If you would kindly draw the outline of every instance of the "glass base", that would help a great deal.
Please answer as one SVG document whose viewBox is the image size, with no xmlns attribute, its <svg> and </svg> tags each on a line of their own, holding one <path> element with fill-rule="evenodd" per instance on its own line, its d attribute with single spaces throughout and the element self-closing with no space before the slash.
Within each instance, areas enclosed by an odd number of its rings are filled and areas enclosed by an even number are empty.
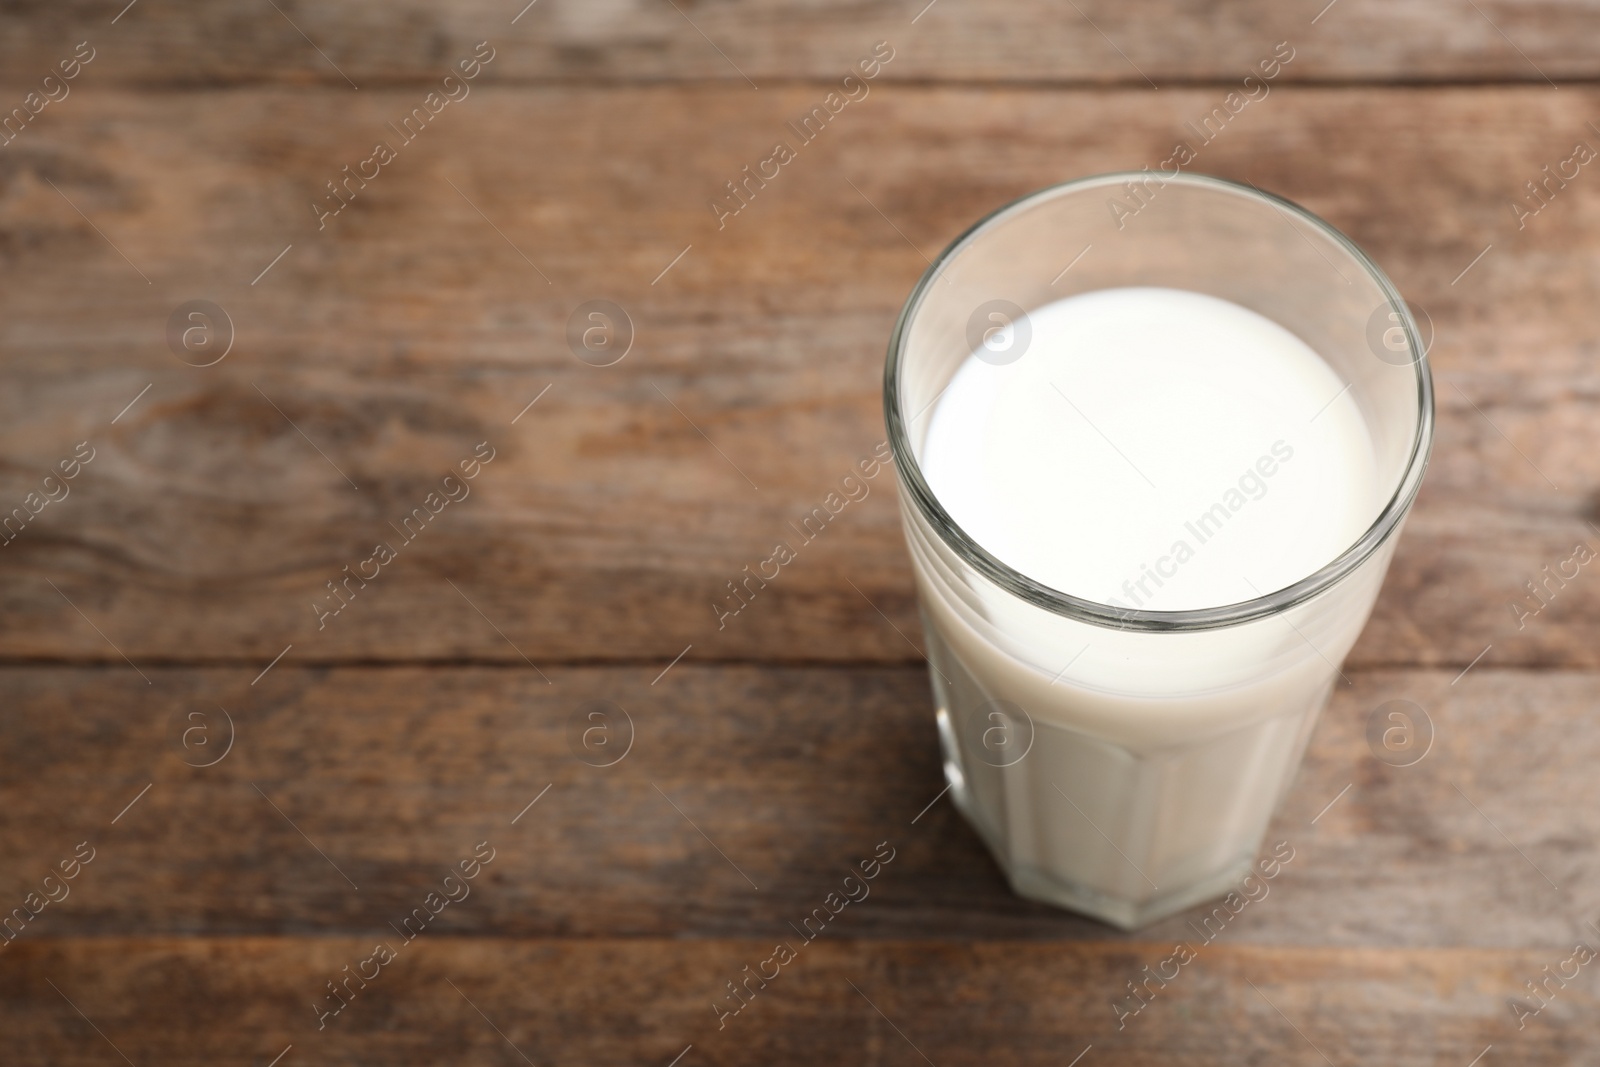
<svg viewBox="0 0 1600 1067">
<path fill-rule="evenodd" d="M 1075 698 L 1058 686 L 1053 707 L 1036 706 L 1038 715 L 995 696 L 950 648 L 939 630 L 927 629 L 944 774 L 954 803 L 977 831 L 1018 895 L 1082 913 L 1125 930 L 1140 927 L 1235 889 L 1251 871 L 1274 809 L 1288 788 L 1332 683 L 1331 671 L 1300 679 L 1295 687 L 1277 690 L 1274 714 L 1224 731 L 1153 748 L 1117 743 L 1062 724 Z"/>
<path fill-rule="evenodd" d="M 951 795 L 956 807 L 984 842 L 1014 892 L 1021 897 L 1079 913 L 1126 931 L 1135 930 L 1185 910 L 1204 901 L 1225 895 L 1253 871 L 1254 853 L 1244 855 L 1210 877 L 1157 897 L 1141 900 L 1112 896 L 1088 887 L 1068 882 L 1032 866 L 1008 863 L 1004 851 L 968 808 L 964 792 L 952 781 Z"/>
</svg>

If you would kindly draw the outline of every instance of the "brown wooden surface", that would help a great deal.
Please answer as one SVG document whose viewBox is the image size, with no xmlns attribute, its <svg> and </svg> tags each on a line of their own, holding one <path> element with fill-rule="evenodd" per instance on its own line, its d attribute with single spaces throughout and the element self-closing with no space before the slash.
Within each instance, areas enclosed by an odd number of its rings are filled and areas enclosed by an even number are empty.
<svg viewBox="0 0 1600 1067">
<path fill-rule="evenodd" d="M 806 87 L 742 94 L 714 88 L 482 90 L 452 108 L 319 234 L 308 205 L 316 190 L 417 96 L 404 90 L 325 99 L 287 90 L 75 95 L 7 149 L 0 236 L 9 264 L 0 331 L 15 388 L 2 397 L 0 499 L 20 502 L 46 468 L 87 438 L 99 451 L 72 493 L 6 547 L 0 650 L 15 658 L 175 658 L 266 662 L 293 642 L 292 662 L 568 659 L 670 660 L 692 642 L 691 660 L 910 661 L 917 655 L 861 597 L 910 633 L 917 623 L 890 479 L 881 476 L 749 609 L 718 633 L 712 603 L 883 439 L 879 387 L 884 338 L 907 291 L 930 255 L 992 205 L 1072 174 L 1159 163 L 1183 123 L 1220 99 L 1217 90 L 1091 92 L 882 88 L 829 129 L 722 231 L 704 202 L 818 96 Z M 1600 214 L 1585 171 L 1521 232 L 1507 203 L 1545 163 L 1565 158 L 1600 109 L 1600 91 L 1483 87 L 1439 90 L 1282 89 L 1243 113 L 1199 161 L 1302 201 L 1366 245 L 1435 323 L 1440 445 L 1375 618 L 1352 658 L 1360 665 L 1467 664 L 1492 642 L 1488 664 L 1600 666 L 1600 599 L 1581 581 L 1521 631 L 1511 607 L 1528 581 L 1595 533 L 1594 456 L 1599 445 L 1591 315 Z M 349 609 L 319 632 L 313 604 L 483 439 L 498 459 Z M 236 350 L 211 369 L 179 364 L 163 340 L 168 314 L 196 296 L 222 303 L 237 327 Z M 619 300 L 636 323 L 636 348 L 616 367 L 590 368 L 566 350 L 566 320 L 582 301 Z M 152 281 L 148 284 L 73 209 L 82 209 Z M 472 208 L 475 203 L 552 280 L 549 284 Z M 249 281 L 291 242 L 290 252 L 254 287 Z M 151 391 L 113 427 L 110 420 L 149 383 Z"/>
<path fill-rule="evenodd" d="M 1492 78 L 1535 82 L 1597 77 L 1600 63 L 1592 44 L 1600 30 L 1600 11 L 1591 0 L 1332 0 L 1077 0 L 1076 5 L 1039 0 L 676 0 L 466 0 L 447 5 L 419 0 L 359 0 L 335 5 L 289 0 L 266 3 L 208 3 L 144 0 L 113 24 L 127 0 L 38 0 L 0 12 L 0 69 L 7 84 L 34 82 L 81 39 L 105 49 L 91 70 L 106 81 L 177 86 L 272 82 L 365 90 L 388 83 L 434 79 L 482 39 L 497 46 L 495 80 L 583 83 L 716 80 L 764 90 L 773 80 L 838 78 L 878 40 L 890 40 L 902 51 L 883 76 L 897 80 L 1157 84 L 1240 79 L 1281 39 L 1304 49 L 1284 75 L 1295 80 L 1459 81 Z"/>
<path fill-rule="evenodd" d="M 81 841 L 95 857 L 0 955 L 0 1063 L 107 1064 L 298 1064 L 569 1063 L 708 1063 L 1033 1063 L 1126 1064 L 1586 1064 L 1600 1045 L 1592 964 L 1521 1028 L 1507 1000 L 1600 934 L 1599 794 L 1600 588 L 1588 570 L 1520 629 L 1510 604 L 1581 540 L 1600 547 L 1600 386 L 1595 373 L 1600 196 L 1589 166 L 1520 230 L 1509 203 L 1580 140 L 1600 147 L 1594 3 L 1433 2 L 883 3 L 543 0 L 524 4 L 74 2 L 0 11 L 0 81 L 13 105 L 82 39 L 97 56 L 0 159 L 0 515 L 86 440 L 96 458 L 0 555 L 0 906 L 16 908 Z M 939 767 L 909 571 L 888 471 L 721 632 L 712 602 L 883 439 L 878 377 L 890 323 L 929 256 L 998 203 L 1070 176 L 1153 164 L 1281 39 L 1297 50 L 1271 91 L 1202 151 L 1195 167 L 1296 198 L 1366 247 L 1432 320 L 1439 421 L 1433 464 L 1379 602 L 1269 835 L 1297 850 L 1282 876 L 1121 1032 L 1112 1003 L 1192 929 L 1198 910 L 1130 935 L 1015 897 L 946 798 Z M 481 39 L 498 49 L 484 75 L 320 232 L 308 204 Z M 897 50 L 873 86 L 723 229 L 706 205 L 881 39 Z M 859 902 L 721 1032 L 711 1002 L 883 841 L 897 854 Z M 339 1017 L 319 1031 L 313 1003 L 483 840 L 496 859 Z M 320 630 L 311 604 L 483 440 L 496 458 L 356 600 Z M 638 338 L 615 367 L 579 363 L 564 337 L 574 307 L 603 297 L 627 308 Z M 1427 710 L 1436 742 L 1415 767 L 1379 764 L 1363 736 L 1374 708 L 1403 697 Z M 164 336 L 175 306 L 215 300 L 237 328 L 228 358 L 206 369 L 178 362 Z M 590 700 L 627 709 L 634 743 L 613 767 L 580 763 L 571 739 Z"/>
<path fill-rule="evenodd" d="M 275 669 L 252 693 L 239 671 L 155 669 L 148 688 L 128 668 L 14 668 L 4 675 L 5 730 L 30 763 L 0 790 L 5 810 L 30 810 L 40 796 L 75 798 L 7 828 L 0 846 L 15 862 L 1 888 L 18 899 L 82 839 L 99 851 L 61 907 L 49 906 L 27 936 L 337 933 L 395 922 L 482 839 L 499 852 L 475 892 L 441 921 L 458 935 L 761 937 L 804 915 L 880 841 L 897 851 L 865 901 L 847 911 L 851 935 L 870 938 L 1125 940 L 1106 926 L 1012 897 L 976 837 L 945 800 L 917 819 L 942 788 L 922 669 L 679 665 L 652 687 L 653 669 L 553 668 L 549 687 L 524 668 Z M 1266 944 L 1395 947 L 1561 945 L 1599 916 L 1600 788 L 1581 772 L 1600 761 L 1600 737 L 1569 731 L 1587 712 L 1597 684 L 1592 672 L 1533 673 L 1478 668 L 1452 687 L 1453 671 L 1364 671 L 1336 694 L 1268 839 L 1288 841 L 1297 855 L 1228 939 Z M 1363 735 L 1374 709 L 1395 698 L 1416 701 L 1432 720 L 1435 745 L 1418 765 L 1398 769 L 1374 761 Z M 573 759 L 570 740 L 591 700 L 610 700 L 632 716 L 633 746 L 617 726 L 617 764 L 596 768 Z M 177 729 L 192 722 L 210 729 L 211 749 L 181 745 Z M 1183 916 L 1140 931 L 1139 940 L 1185 937 Z M 233 712 L 236 748 L 211 768 L 228 735 L 218 705 Z M 148 783 L 151 790 L 113 826 L 110 822 Z"/>
<path fill-rule="evenodd" d="M 1167 943 L 1083 944 L 816 941 L 719 1032 L 710 1000 L 743 967 L 772 954 L 771 940 L 419 939 L 321 1031 L 311 1003 L 330 976 L 372 952 L 372 938 L 283 938 L 100 939 L 29 947 L 0 974 L 0 993 L 16 1010 L 8 1046 L 26 1060 L 75 1067 L 121 1062 L 113 1046 L 137 1064 L 266 1063 L 292 1044 L 284 1063 L 668 1063 L 692 1044 L 681 1063 L 1064 1064 L 1092 1045 L 1084 1060 L 1150 1067 L 1171 1063 L 1464 1065 L 1493 1045 L 1483 1062 L 1584 1063 L 1600 1036 L 1593 991 L 1572 986 L 1519 1032 L 1503 1005 L 1503 989 L 1548 963 L 1547 955 L 1509 949 L 1289 949 L 1214 945 L 1119 1033 L 1110 1001 L 1140 968 L 1172 951 Z M 1219 1001 L 1232 1006 L 1225 1021 L 1215 1015 Z"/>
</svg>

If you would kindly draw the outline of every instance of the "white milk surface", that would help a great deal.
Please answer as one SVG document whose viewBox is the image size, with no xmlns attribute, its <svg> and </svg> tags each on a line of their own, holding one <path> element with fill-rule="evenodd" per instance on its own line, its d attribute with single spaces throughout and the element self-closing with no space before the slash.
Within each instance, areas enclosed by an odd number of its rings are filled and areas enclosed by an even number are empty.
<svg viewBox="0 0 1600 1067">
<path fill-rule="evenodd" d="M 1334 371 L 1299 337 L 1257 313 L 1216 297 L 1165 288 L 1117 288 L 1084 293 L 1029 312 L 1031 338 L 1021 356 L 1003 365 L 970 355 L 932 411 L 920 463 L 930 487 L 956 523 L 1000 560 L 1046 586 L 1097 602 L 1161 612 L 1227 605 L 1281 589 L 1327 565 L 1358 538 L 1378 512 L 1375 465 L 1368 427 Z M 997 349 L 1019 340 L 1014 326 L 991 341 Z"/>
</svg>

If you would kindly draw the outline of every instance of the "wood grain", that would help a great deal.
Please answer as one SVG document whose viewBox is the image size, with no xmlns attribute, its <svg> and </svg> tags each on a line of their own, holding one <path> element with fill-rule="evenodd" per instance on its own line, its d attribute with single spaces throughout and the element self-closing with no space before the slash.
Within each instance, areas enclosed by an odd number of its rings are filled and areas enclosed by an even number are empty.
<svg viewBox="0 0 1600 1067">
<path fill-rule="evenodd" d="M 913 662 L 918 641 L 909 573 L 887 474 L 720 632 L 713 604 L 882 440 L 878 375 L 891 320 L 928 256 L 992 206 L 1063 177 L 1160 161 L 1184 120 L 1215 104 L 1215 91 L 987 91 L 883 87 L 829 129 L 722 230 L 705 202 L 815 100 L 810 88 L 739 94 L 716 88 L 480 90 L 446 110 L 319 232 L 309 202 L 419 97 L 415 91 L 74 95 L 0 155 L 0 344 L 8 387 L 0 398 L 0 499 L 17 505 L 80 440 L 98 450 L 71 492 L 1 550 L 0 652 L 11 659 L 268 662 L 292 643 L 289 662 L 669 660 L 693 643 L 688 659 Z M 1530 622 L 1512 610 L 1526 583 L 1594 536 L 1597 417 L 1591 318 L 1600 212 L 1585 171 L 1520 231 L 1509 200 L 1588 130 L 1600 93 L 1541 89 L 1282 89 L 1242 114 L 1196 165 L 1286 193 L 1333 221 L 1370 250 L 1435 322 L 1440 418 L 1433 466 L 1355 664 L 1465 666 L 1492 644 L 1484 665 L 1600 665 L 1600 599 L 1586 573 Z M 471 490 L 322 630 L 314 603 L 337 604 L 328 590 L 484 440 L 498 451 Z M 581 303 L 601 297 L 626 307 L 638 338 L 621 364 L 596 369 L 567 350 L 567 321 Z M 195 297 L 223 304 L 238 338 L 221 364 L 197 370 L 167 351 L 168 316 Z"/>
<path fill-rule="evenodd" d="M 766 0 L 499 0 L 186 4 L 165 0 L 24 0 L 0 11 L 0 116 L 86 40 L 95 58 L 0 151 L 0 511 L 35 507 L 21 533 L 0 532 L 0 913 L 38 915 L 0 937 L 0 1023 L 6 1064 L 922 1064 L 1559 1064 L 1591 1061 L 1600 1036 L 1591 965 L 1534 1017 L 1525 985 L 1600 939 L 1600 735 L 1588 727 L 1600 672 L 1600 593 L 1587 569 L 1543 605 L 1523 585 L 1600 538 L 1600 396 L 1593 317 L 1600 211 L 1588 167 L 1528 216 L 1525 184 L 1599 137 L 1600 9 L 1590 0 L 1137 0 Z M 1017 195 L 1077 175 L 1153 164 L 1282 40 L 1294 57 L 1196 164 L 1299 199 L 1368 248 L 1432 322 L 1440 414 L 1434 461 L 1378 607 L 1268 835 L 1296 850 L 1269 892 L 1202 944 L 1193 910 L 1131 936 L 1015 897 L 943 789 L 909 571 L 888 470 L 722 629 L 712 604 L 883 440 L 878 378 L 890 323 L 927 260 L 974 219 Z M 870 88 L 734 217 L 708 206 L 881 40 L 895 51 Z M 723 1027 L 713 1005 L 869 854 L 895 852 L 860 900 Z M 586 366 L 568 347 L 577 308 L 600 298 L 625 307 L 635 338 L 616 366 Z M 1415 766 L 1380 763 L 1366 732 L 1393 700 L 1415 701 L 1432 742 Z M 205 368 L 171 348 L 179 306 L 198 299 L 225 309 L 227 357 Z M 483 74 L 411 141 L 394 129 L 481 40 L 496 50 Z M 1184 941 L 1197 956 L 1125 1025 L 1128 984 Z M 397 527 L 475 453 L 494 456 L 413 540 Z M 382 941 L 398 956 L 335 1017 L 324 994 Z M 383 139 L 396 153 L 335 215 L 325 193 Z M 344 605 L 328 589 L 381 541 L 401 547 Z M 62 500 L 31 506 L 63 459 L 88 456 Z M 437 911 L 413 941 L 398 924 Z"/>
<path fill-rule="evenodd" d="M 892 40 L 900 52 L 885 77 L 917 80 L 1154 85 L 1241 79 L 1280 39 L 1293 41 L 1301 54 L 1285 75 L 1296 80 L 1555 80 L 1596 77 L 1598 60 L 1586 45 L 1600 28 L 1600 12 L 1587 0 L 1482 0 L 1472 6 L 1440 0 L 1232 0 L 1148 0 L 1121 4 L 1098 0 L 1066 6 L 1044 0 L 994 0 L 981 4 L 942 0 L 770 0 L 766 2 L 622 0 L 467 0 L 446 6 L 419 1 L 200 5 L 148 0 L 131 7 L 85 0 L 39 2 L 10 4 L 0 22 L 0 67 L 8 84 L 33 83 L 79 40 L 89 39 L 103 52 L 92 72 L 103 83 L 203 86 L 267 82 L 320 85 L 344 91 L 436 79 L 477 42 L 490 39 L 500 51 L 495 79 L 587 83 L 715 79 L 743 91 L 787 79 L 837 80 L 876 40 Z"/>
<path fill-rule="evenodd" d="M 1119 1031 L 1113 1001 L 1145 967 L 1173 951 L 1170 943 L 1083 944 L 815 941 L 718 1031 L 712 1001 L 743 969 L 773 956 L 772 940 L 543 940 L 442 937 L 401 950 L 385 969 L 319 1030 L 316 1003 L 334 1004 L 324 984 L 373 952 L 370 938 L 103 939 L 33 944 L 0 973 L 0 1010 L 11 1056 L 70 1067 L 118 1062 L 113 1046 L 135 1064 L 266 1063 L 292 1045 L 283 1063 L 667 1064 L 693 1045 L 681 1063 L 1064 1064 L 1092 1045 L 1084 1063 L 1245 1065 L 1377 1062 L 1405 1067 L 1469 1062 L 1491 1044 L 1501 1061 L 1535 1065 L 1575 1063 L 1600 1039 L 1591 984 L 1575 981 L 1519 1031 L 1505 1000 L 1559 953 L 1495 949 L 1348 950 L 1210 946 Z"/>
<path fill-rule="evenodd" d="M 526 937 L 769 937 L 804 917 L 883 841 L 896 857 L 838 923 L 849 938 L 1128 941 L 1110 928 L 1014 897 L 973 833 L 940 795 L 943 787 L 926 677 L 918 668 L 800 668 L 677 665 L 655 686 L 647 668 L 551 668 L 549 686 L 526 668 L 275 669 L 253 687 L 249 670 L 148 669 L 149 687 L 127 668 L 9 668 L 0 675 L 0 734 L 14 754 L 0 782 L 0 806 L 23 814 L 0 832 L 0 901 L 14 908 L 82 840 L 97 851 L 62 903 L 48 906 L 8 951 L 45 936 L 343 934 L 391 930 L 482 840 L 497 854 L 466 899 L 446 908 L 433 931 Z M 1600 805 L 1590 768 L 1600 761 L 1600 738 L 1580 728 L 1597 688 L 1594 673 L 1502 671 L 1478 667 L 1452 685 L 1453 671 L 1359 672 L 1336 695 L 1267 840 L 1288 842 L 1295 854 L 1264 898 L 1227 928 L 1223 943 L 1285 946 L 1559 948 L 1600 918 Z M 1380 706 L 1401 698 L 1423 707 L 1434 736 L 1422 762 L 1398 769 L 1376 761 L 1364 733 Z M 1201 907 L 1140 932 L 1145 941 L 1180 937 L 1207 912 Z M 590 746 L 574 748 L 595 700 L 617 705 Z M 224 759 L 227 732 L 219 707 L 230 712 L 237 738 Z"/>
</svg>

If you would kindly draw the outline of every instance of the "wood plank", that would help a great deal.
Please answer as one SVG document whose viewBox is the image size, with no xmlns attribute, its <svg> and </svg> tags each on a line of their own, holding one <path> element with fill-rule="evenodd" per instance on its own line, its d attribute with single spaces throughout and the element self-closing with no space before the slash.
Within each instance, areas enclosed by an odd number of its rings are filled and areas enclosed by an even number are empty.
<svg viewBox="0 0 1600 1067">
<path fill-rule="evenodd" d="M 0 736 L 11 754 L 0 778 L 0 902 L 15 908 L 82 841 L 96 852 L 61 903 L 48 905 L 11 948 L 50 936 L 342 934 L 390 930 L 485 840 L 496 855 L 466 899 L 444 911 L 436 928 L 457 936 L 766 938 L 804 917 L 883 841 L 896 853 L 845 926 L 850 937 L 1126 942 L 1115 930 L 1012 896 L 976 837 L 945 800 L 925 674 L 916 668 L 764 668 L 679 665 L 652 687 L 653 669 L 552 668 L 550 686 L 527 669 L 301 669 L 280 665 L 252 688 L 250 669 L 149 669 L 150 687 L 127 668 L 10 668 L 0 674 Z M 1591 769 L 1600 759 L 1600 734 L 1587 725 L 1598 678 L 1593 673 L 1503 671 L 1478 667 L 1452 685 L 1453 672 L 1357 672 L 1335 697 L 1268 837 L 1295 850 L 1267 897 L 1243 912 L 1218 943 L 1286 946 L 1549 948 L 1571 943 L 1600 919 L 1600 799 Z M 1434 746 L 1415 767 L 1379 764 L 1364 739 L 1369 719 L 1394 699 L 1415 700 L 1432 722 Z M 612 713 L 609 747 L 572 748 L 594 700 L 614 701 L 633 724 Z M 1142 931 L 1144 941 L 1184 937 L 1202 908 Z M 222 707 L 237 729 L 230 752 Z"/>
<path fill-rule="evenodd" d="M 82 440 L 98 451 L 71 491 L 4 548 L 0 655 L 26 659 L 270 661 L 292 643 L 289 662 L 670 660 L 692 644 L 688 659 L 915 662 L 916 612 L 889 478 L 882 474 L 750 607 L 719 631 L 715 603 L 882 441 L 878 376 L 889 325 L 925 259 L 993 205 L 1068 176 L 1159 162 L 1183 125 L 1218 102 L 1217 90 L 1080 92 L 883 87 L 826 132 L 722 230 L 706 202 L 816 100 L 811 87 L 738 94 L 711 88 L 480 90 L 442 114 L 319 232 L 309 202 L 419 98 L 414 90 L 153 92 L 74 96 L 7 150 L 0 209 L 1 500 L 17 504 Z M 1600 666 L 1600 592 L 1583 576 L 1520 630 L 1514 606 L 1528 582 L 1596 533 L 1590 457 L 1599 445 L 1590 296 L 1600 278 L 1600 214 L 1585 171 L 1521 231 L 1508 203 L 1543 165 L 1566 158 L 1600 101 L 1592 90 L 1282 89 L 1243 113 L 1195 165 L 1292 195 L 1366 245 L 1435 321 L 1440 414 L 1434 465 L 1355 664 L 1465 666 L 1492 644 L 1483 664 Z M 318 629 L 328 583 L 360 563 L 483 440 L 498 458 L 357 600 Z M 220 302 L 237 327 L 234 350 L 209 369 L 179 363 L 164 337 L 173 310 L 197 297 Z M 622 303 L 638 336 L 622 363 L 597 369 L 571 355 L 565 331 L 578 305 L 599 298 Z"/>
<path fill-rule="evenodd" d="M 1118 1031 L 1114 997 L 1174 950 L 1170 943 L 1080 944 L 816 941 L 805 947 L 719 1031 L 712 1003 L 729 981 L 773 958 L 773 940 L 488 940 L 443 936 L 392 948 L 396 957 L 361 989 L 319 1030 L 316 1003 L 336 1004 L 325 984 L 371 957 L 380 933 L 367 938 L 97 939 L 39 942 L 0 965 L 0 1009 L 10 1052 L 19 1060 L 75 1067 L 116 1062 L 181 1064 L 267 1063 L 290 1047 L 281 1067 L 310 1063 L 651 1064 L 817 1063 L 1066 1064 L 1092 1046 L 1080 1063 L 1244 1065 L 1377 1062 L 1404 1067 L 1469 1063 L 1492 1045 L 1491 1061 L 1539 1065 L 1579 1062 L 1600 1038 L 1592 976 L 1579 977 L 1519 1031 L 1506 999 L 1570 946 L 1546 950 L 1205 948 Z"/>
<path fill-rule="evenodd" d="M 84 38 L 99 50 L 92 73 L 100 82 L 195 86 L 268 82 L 370 88 L 395 81 L 434 81 L 480 40 L 494 41 L 496 80 L 563 80 L 582 84 L 715 78 L 741 90 L 783 79 L 838 79 L 880 39 L 894 42 L 898 54 L 884 76 L 891 79 L 1158 84 L 1241 79 L 1282 40 L 1292 40 L 1299 54 L 1283 76 L 1295 80 L 1433 80 L 1594 78 L 1598 62 L 1586 45 L 1600 28 L 1600 11 L 1584 0 L 1482 0 L 1473 7 L 1439 0 L 1232 1 L 1223 5 L 1172 0 L 1125 4 L 1099 0 L 1065 8 L 1048 0 L 999 0 L 981 5 L 935 0 L 771 0 L 765 3 L 703 2 L 671 5 L 644 0 L 521 3 L 516 0 L 469 0 L 443 7 L 414 0 L 319 5 L 303 2 L 192 7 L 149 0 L 130 6 L 78 1 L 11 9 L 0 20 L 0 68 L 9 84 L 33 83 Z"/>
</svg>

